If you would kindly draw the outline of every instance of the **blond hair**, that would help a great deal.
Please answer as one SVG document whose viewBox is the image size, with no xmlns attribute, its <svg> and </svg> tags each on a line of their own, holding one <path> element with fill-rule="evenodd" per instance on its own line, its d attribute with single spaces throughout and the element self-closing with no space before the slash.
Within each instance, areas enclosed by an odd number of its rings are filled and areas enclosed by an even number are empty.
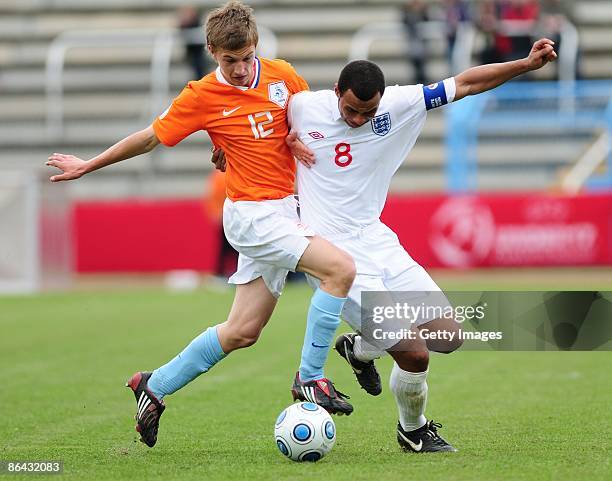
<svg viewBox="0 0 612 481">
<path fill-rule="evenodd" d="M 252 45 L 256 46 L 258 42 L 258 33 L 252 8 L 236 0 L 231 0 L 224 5 L 214 10 L 208 15 L 205 27 L 207 44 L 212 50 L 219 49 L 233 51 L 241 49 Z"/>
</svg>

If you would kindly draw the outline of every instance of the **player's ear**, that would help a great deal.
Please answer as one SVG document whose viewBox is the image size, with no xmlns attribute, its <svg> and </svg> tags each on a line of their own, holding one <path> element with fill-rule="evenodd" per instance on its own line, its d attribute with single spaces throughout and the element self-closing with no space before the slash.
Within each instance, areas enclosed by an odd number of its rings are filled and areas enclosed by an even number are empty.
<svg viewBox="0 0 612 481">
<path fill-rule="evenodd" d="M 338 88 L 338 83 L 336 82 L 334 86 L 334 91 L 337 97 L 340 98 L 340 92 Z"/>
</svg>

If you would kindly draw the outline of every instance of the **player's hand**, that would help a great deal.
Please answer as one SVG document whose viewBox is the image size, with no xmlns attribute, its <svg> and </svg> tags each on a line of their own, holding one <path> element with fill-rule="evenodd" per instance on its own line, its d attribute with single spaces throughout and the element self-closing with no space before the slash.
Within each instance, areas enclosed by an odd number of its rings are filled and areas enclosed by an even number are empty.
<svg viewBox="0 0 612 481">
<path fill-rule="evenodd" d="M 300 141 L 298 137 L 297 132 L 293 131 L 288 134 L 285 140 L 293 156 L 300 162 L 308 168 L 315 164 L 315 158 L 314 154 L 305 144 Z"/>
<path fill-rule="evenodd" d="M 216 169 L 222 172 L 226 172 L 226 160 L 224 150 L 213 146 L 212 151 L 211 161 L 215 166 Z"/>
<path fill-rule="evenodd" d="M 55 167 L 63 172 L 60 174 L 51 176 L 49 181 L 55 182 L 78 179 L 79 178 L 86 173 L 87 161 L 71 155 L 67 155 L 59 153 L 53 153 L 48 159 L 45 165 Z"/>
<path fill-rule="evenodd" d="M 557 54 L 554 49 L 555 44 L 551 39 L 543 38 L 535 42 L 527 59 L 530 70 L 536 70 L 551 62 L 555 61 L 557 58 Z"/>
</svg>

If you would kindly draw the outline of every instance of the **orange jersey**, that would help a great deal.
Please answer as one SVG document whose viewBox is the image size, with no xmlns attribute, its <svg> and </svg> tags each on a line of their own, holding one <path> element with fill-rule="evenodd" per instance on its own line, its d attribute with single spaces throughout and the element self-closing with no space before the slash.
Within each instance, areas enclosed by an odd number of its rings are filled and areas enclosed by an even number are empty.
<svg viewBox="0 0 612 481">
<path fill-rule="evenodd" d="M 256 57 L 253 82 L 249 88 L 232 86 L 227 83 L 218 69 L 198 81 L 190 82 L 167 110 L 154 121 L 153 128 L 160 142 L 167 146 L 173 146 L 196 131 L 206 130 L 215 145 L 225 151 L 227 166 L 226 174 L 227 196 L 234 201 L 249 200 L 279 199 L 294 193 L 295 174 L 295 162 L 285 142 L 288 131 L 286 109 L 291 95 L 309 89 L 306 81 L 298 75 L 290 64 L 282 60 L 272 60 Z"/>
</svg>

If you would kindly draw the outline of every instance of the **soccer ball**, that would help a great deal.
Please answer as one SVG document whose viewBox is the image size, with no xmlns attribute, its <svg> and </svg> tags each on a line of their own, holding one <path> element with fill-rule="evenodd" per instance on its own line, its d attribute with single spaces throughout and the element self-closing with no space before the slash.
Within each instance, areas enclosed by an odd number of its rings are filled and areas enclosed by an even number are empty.
<svg viewBox="0 0 612 481">
<path fill-rule="evenodd" d="M 302 402 L 291 405 L 281 412 L 276 421 L 274 433 L 277 446 L 281 453 L 290 459 L 297 462 L 308 461 L 314 462 L 319 460 L 323 457 L 333 448 L 336 438 L 335 424 L 327 411 L 318 405 L 310 402 Z"/>
</svg>

